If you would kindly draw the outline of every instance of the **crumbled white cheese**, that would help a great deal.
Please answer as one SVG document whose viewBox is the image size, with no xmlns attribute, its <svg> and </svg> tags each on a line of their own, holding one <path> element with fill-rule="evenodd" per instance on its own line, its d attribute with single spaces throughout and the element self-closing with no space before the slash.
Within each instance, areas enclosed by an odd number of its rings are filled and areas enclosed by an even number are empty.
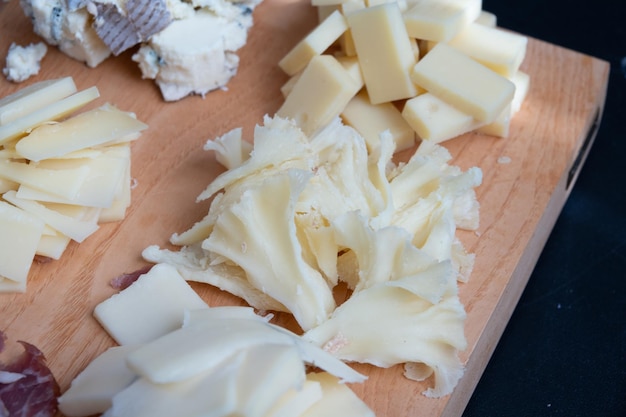
<svg viewBox="0 0 626 417">
<path fill-rule="evenodd" d="M 41 66 L 41 62 L 47 52 L 47 46 L 42 42 L 31 44 L 27 46 L 20 46 L 14 43 L 11 44 L 6 59 L 6 65 L 3 72 L 7 79 L 17 83 L 22 82 L 34 75 L 38 74 Z"/>
</svg>

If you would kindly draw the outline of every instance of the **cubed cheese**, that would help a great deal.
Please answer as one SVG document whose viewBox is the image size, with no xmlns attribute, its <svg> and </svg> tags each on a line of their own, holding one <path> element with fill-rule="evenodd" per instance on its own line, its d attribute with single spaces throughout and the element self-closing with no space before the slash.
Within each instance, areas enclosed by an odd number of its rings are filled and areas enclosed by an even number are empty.
<svg viewBox="0 0 626 417">
<path fill-rule="evenodd" d="M 415 131 L 421 139 L 437 143 L 450 139 L 459 135 L 470 131 L 477 127 L 478 124 L 472 116 L 457 109 L 430 93 L 425 93 L 407 101 L 403 109 L 402 114 L 404 118 Z"/>
<path fill-rule="evenodd" d="M 375 149 L 380 142 L 379 136 L 383 131 L 388 130 L 392 137 L 396 146 L 396 151 L 404 150 L 411 147 L 415 144 L 415 132 L 402 116 L 401 112 L 390 102 L 375 104 L 371 103 L 366 92 L 361 92 L 348 103 L 342 112 L 341 116 L 345 123 L 355 128 L 365 139 L 369 149 Z"/>
<path fill-rule="evenodd" d="M 367 90 L 371 101 L 375 104 L 413 97 L 417 92 L 416 87 L 410 77 L 410 72 L 416 61 L 402 17 L 400 9 L 397 3 L 388 3 L 355 11 L 350 13 L 346 16 L 351 32 Z"/>
<path fill-rule="evenodd" d="M 526 55 L 527 37 L 522 35 L 501 29 L 490 27 L 476 23 L 470 23 L 458 34 L 448 42 L 448 44 L 496 72 L 506 77 L 511 77 L 517 72 Z"/>
<path fill-rule="evenodd" d="M 347 24 L 343 15 L 336 9 L 322 22 L 316 27 L 279 61 L 278 65 L 286 74 L 291 76 L 297 73 L 307 66 L 309 62 L 313 57 L 321 54 L 333 44 L 347 29 Z"/>
<path fill-rule="evenodd" d="M 416 64 L 411 74 L 414 82 L 439 98 L 463 112 L 484 123 L 489 123 L 497 118 L 507 105 L 512 101 L 516 87 L 512 82 L 452 47 L 442 43 L 439 43 Z"/>
<path fill-rule="evenodd" d="M 307 135 L 311 135 L 330 122 L 333 118 L 338 116 L 348 102 L 359 90 L 359 84 L 347 70 L 332 55 L 320 55 L 313 58 L 293 87 L 282 106 L 277 111 L 278 116 L 295 120 L 297 124 Z"/>
</svg>

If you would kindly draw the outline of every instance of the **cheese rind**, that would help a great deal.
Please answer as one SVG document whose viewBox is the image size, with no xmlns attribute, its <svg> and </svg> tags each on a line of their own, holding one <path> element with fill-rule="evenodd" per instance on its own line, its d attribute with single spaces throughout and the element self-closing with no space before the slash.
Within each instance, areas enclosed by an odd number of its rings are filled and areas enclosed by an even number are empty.
<svg viewBox="0 0 626 417">
<path fill-rule="evenodd" d="M 359 91 L 360 85 L 353 77 L 332 55 L 320 55 L 312 58 L 309 64 L 295 84 L 283 104 L 276 113 L 280 117 L 293 119 L 306 135 L 310 135 L 322 128 L 341 112 L 349 101 Z"/>
<path fill-rule="evenodd" d="M 488 123 L 496 119 L 513 98 L 516 86 L 509 80 L 493 71 L 452 47 L 439 42 L 435 47 L 422 58 L 414 67 L 411 76 L 414 82 L 449 104 L 470 115 L 481 122 Z"/>
<path fill-rule="evenodd" d="M 402 17 L 399 6 L 395 3 L 384 4 L 355 11 L 346 16 L 353 40 L 365 83 L 371 102 L 375 104 L 408 98 L 416 95 L 417 90 L 410 76 L 410 72 L 416 61 Z"/>
<path fill-rule="evenodd" d="M 321 54 L 333 44 L 348 29 L 346 19 L 339 10 L 335 10 L 294 47 L 279 61 L 278 65 L 286 74 L 292 76 L 305 68 L 313 57 Z"/>
</svg>

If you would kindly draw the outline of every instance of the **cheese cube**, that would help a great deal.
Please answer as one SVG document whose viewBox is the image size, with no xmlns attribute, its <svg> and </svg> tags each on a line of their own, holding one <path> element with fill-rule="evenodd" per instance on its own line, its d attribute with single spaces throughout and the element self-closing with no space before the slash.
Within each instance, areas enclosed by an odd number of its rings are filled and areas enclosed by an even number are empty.
<svg viewBox="0 0 626 417">
<path fill-rule="evenodd" d="M 64 98 L 78 91 L 71 76 L 57 79 L 42 81 L 21 89 L 15 93 L 0 99 L 0 125 L 4 125 L 12 121 L 24 116 Z"/>
<path fill-rule="evenodd" d="M 400 9 L 397 3 L 388 3 L 355 11 L 346 16 L 352 35 L 367 90 L 371 101 L 375 104 L 412 97 L 416 94 L 417 90 L 410 77 L 410 72 L 416 61 L 402 17 Z"/>
<path fill-rule="evenodd" d="M 291 76 L 297 73 L 307 66 L 309 62 L 313 57 L 321 54 L 333 44 L 348 28 L 344 16 L 337 10 L 336 10 L 314 29 L 280 60 L 278 65 L 286 74 Z"/>
<path fill-rule="evenodd" d="M 139 121 L 129 113 L 121 111 L 110 105 L 106 105 L 80 114 L 58 123 L 41 125 L 33 130 L 16 144 L 16 151 L 24 157 L 32 161 L 38 161 L 49 158 L 61 156 L 82 149 L 107 144 L 133 133 L 146 129 L 147 125 Z"/>
<path fill-rule="evenodd" d="M 402 150 L 412 147 L 415 143 L 415 132 L 402 116 L 401 112 L 390 102 L 375 104 L 371 103 L 366 92 L 361 92 L 348 103 L 341 115 L 344 122 L 357 130 L 365 139 L 369 149 L 375 149 L 380 143 L 379 135 L 385 130 L 389 131 L 396 145 L 396 151 Z"/>
<path fill-rule="evenodd" d="M 184 310 L 206 308 L 206 304 L 181 276 L 173 266 L 166 264 L 155 264 L 148 273 L 142 275 L 131 285 L 127 288 L 97 305 L 94 311 L 94 316 L 110 335 L 121 345 L 130 345 L 147 343 L 176 329 L 180 328 L 183 322 Z"/>
<path fill-rule="evenodd" d="M 452 47 L 442 43 L 438 44 L 416 64 L 411 75 L 414 82 L 439 98 L 463 112 L 468 114 L 481 122 L 488 123 L 496 119 L 513 98 L 516 86 L 509 80 L 493 71 Z"/>
<path fill-rule="evenodd" d="M 497 25 L 497 16 L 494 14 L 490 12 L 483 10 L 481 12 L 475 21 L 475 23 L 483 25 L 490 27 L 496 27 Z"/>
<path fill-rule="evenodd" d="M 42 234 L 44 227 L 44 223 L 40 218 L 10 204 L 4 201 L 0 201 L 0 254 L 0 277 L 13 281 L 18 284 L 6 283 L 6 288 L 24 288 L 30 268 L 36 252 L 37 246 Z"/>
<path fill-rule="evenodd" d="M 337 61 L 342 65 L 357 82 L 359 86 L 359 90 L 364 86 L 364 82 L 359 62 L 357 57 L 343 56 L 345 57 L 337 57 Z"/>
<path fill-rule="evenodd" d="M 513 100 L 511 104 L 511 110 L 513 114 L 519 111 L 528 93 L 530 86 L 530 76 L 526 73 L 521 71 L 517 71 L 510 79 L 514 83 L 516 88 L 515 93 Z"/>
<path fill-rule="evenodd" d="M 478 124 L 472 116 L 457 109 L 430 93 L 425 93 L 407 101 L 402 112 L 402 116 L 415 131 L 420 138 L 431 142 L 438 143 L 468 132 L 476 128 Z"/>
<path fill-rule="evenodd" d="M 497 28 L 490 27 L 476 23 L 471 23 L 464 28 L 460 33 L 448 42 L 448 44 L 496 72 L 506 77 L 510 77 L 517 72 L 526 54 L 527 41 L 527 37 Z"/>
<path fill-rule="evenodd" d="M 300 77 L 276 114 L 281 117 L 293 119 L 306 135 L 311 135 L 328 124 L 333 118 L 338 116 L 348 102 L 358 91 L 360 87 L 358 83 L 353 77 L 332 55 L 321 55 L 313 58 Z"/>
<path fill-rule="evenodd" d="M 12 139 L 17 138 L 23 135 L 29 130 L 41 124 L 49 121 L 58 120 L 64 117 L 95 99 L 99 97 L 99 91 L 95 86 L 71 95 L 63 99 L 43 107 L 33 112 L 27 114 L 4 125 L 0 125 L 0 144 L 4 143 Z"/>
<path fill-rule="evenodd" d="M 403 15 L 404 20 L 408 34 L 412 37 L 418 39 L 440 42 L 446 42 L 451 39 L 464 28 L 464 26 L 473 21 L 480 15 L 482 4 L 482 0 L 421 0 L 408 9 Z"/>
</svg>

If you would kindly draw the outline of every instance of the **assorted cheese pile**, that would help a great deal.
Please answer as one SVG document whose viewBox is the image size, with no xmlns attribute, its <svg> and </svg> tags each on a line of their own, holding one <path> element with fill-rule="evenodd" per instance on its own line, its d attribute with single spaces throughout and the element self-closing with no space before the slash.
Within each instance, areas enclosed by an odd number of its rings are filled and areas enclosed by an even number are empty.
<svg viewBox="0 0 626 417">
<path fill-rule="evenodd" d="M 20 0 L 23 11 L 32 21 L 35 32 L 51 45 L 55 45 L 68 56 L 95 67 L 112 55 L 117 55 L 139 45 L 139 49 L 131 57 L 137 62 L 144 78 L 155 80 L 165 101 L 173 101 L 181 99 L 191 94 L 203 95 L 212 90 L 225 87 L 228 82 L 237 72 L 239 61 L 237 52 L 247 42 L 247 33 L 253 23 L 252 12 L 261 0 L 100 0 L 69 0 L 65 1 L 33 0 Z"/>
<path fill-rule="evenodd" d="M 324 417 L 337 414 L 346 417 L 373 417 L 373 413 L 345 383 L 361 383 L 366 378 L 328 353 L 284 329 L 269 323 L 269 318 L 258 316 L 250 307 L 208 307 L 171 265 L 158 264 L 129 287 L 98 305 L 94 315 L 119 343 L 94 359 L 72 382 L 71 386 L 59 399 L 59 410 L 68 417 L 88 416 L 102 413 L 106 417 L 143 417 L 197 416 Z"/>
<path fill-rule="evenodd" d="M 79 91 L 71 77 L 36 83 L 0 100 L 0 250 L 0 292 L 25 292 L 28 273 L 36 255 L 58 260 L 71 240 L 81 242 L 97 230 L 100 223 L 122 220 L 130 203 L 131 182 L 130 171 L 130 142 L 138 137 L 147 126 L 132 115 L 108 104 L 79 113 L 75 112 L 100 96 L 96 86 Z"/>
<path fill-rule="evenodd" d="M 473 268 L 473 255 L 468 253 L 455 235 L 457 228 L 475 229 L 478 225 L 478 205 L 474 190 L 482 181 L 481 170 L 473 168 L 465 172 L 449 164 L 450 154 L 440 145 L 424 142 L 408 162 L 395 165 L 392 160 L 395 145 L 391 135 L 384 131 L 372 151 L 368 151 L 364 138 L 338 118 L 310 138 L 292 121 L 275 116 L 255 128 L 252 152 L 247 156 L 241 129 L 236 129 L 207 144 L 230 169 L 219 176 L 200 194 L 199 200 L 213 198 L 207 215 L 185 232 L 172 235 L 171 242 L 181 248 L 175 251 L 151 246 L 142 251 L 145 260 L 173 265 L 185 279 L 210 284 L 241 297 L 257 309 L 292 313 L 304 333 L 302 338 L 327 350 L 342 360 L 364 362 L 385 367 L 408 362 L 405 375 L 413 379 L 423 379 L 434 373 L 434 386 L 424 393 L 430 397 L 449 394 L 464 371 L 457 353 L 466 346 L 463 328 L 466 313 L 458 297 L 457 280 L 465 281 Z M 337 289 L 349 288 L 347 299 L 336 302 Z"/>
<path fill-rule="evenodd" d="M 280 68 L 291 77 L 282 90 L 286 100 L 277 113 L 281 117 L 293 118 L 307 134 L 313 134 L 338 116 L 359 131 L 370 143 L 382 130 L 389 129 L 399 149 L 409 148 L 414 145 L 415 137 L 434 142 L 441 142 L 471 131 L 502 137 L 507 137 L 511 118 L 519 109 L 528 91 L 530 77 L 519 69 L 526 53 L 527 37 L 497 28 L 495 16 L 482 10 L 482 0 L 411 0 L 403 1 L 351 0 L 311 0 L 318 9 L 321 23 L 294 47 L 279 63 Z"/>
</svg>

